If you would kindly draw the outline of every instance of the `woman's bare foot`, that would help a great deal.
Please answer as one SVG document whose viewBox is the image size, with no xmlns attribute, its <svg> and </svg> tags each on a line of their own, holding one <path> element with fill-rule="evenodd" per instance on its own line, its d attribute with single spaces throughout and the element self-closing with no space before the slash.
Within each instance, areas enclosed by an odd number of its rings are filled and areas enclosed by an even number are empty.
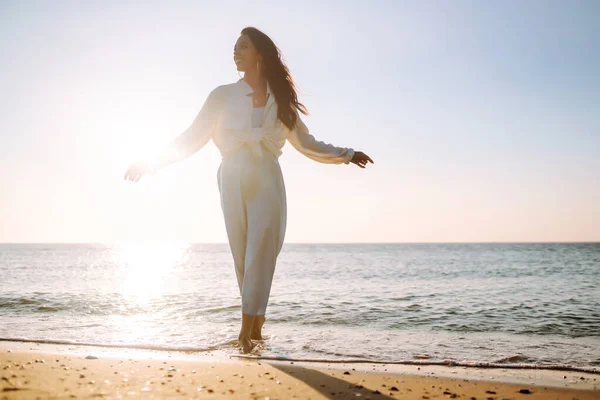
<svg viewBox="0 0 600 400">
<path fill-rule="evenodd" d="M 262 327 L 267 317 L 263 316 L 256 316 L 254 322 L 251 332 L 251 339 L 256 340 L 263 340 L 262 333 Z"/>
<path fill-rule="evenodd" d="M 250 353 L 254 346 L 252 342 L 250 337 L 244 336 L 238 336 L 238 341 L 243 353 Z"/>
</svg>

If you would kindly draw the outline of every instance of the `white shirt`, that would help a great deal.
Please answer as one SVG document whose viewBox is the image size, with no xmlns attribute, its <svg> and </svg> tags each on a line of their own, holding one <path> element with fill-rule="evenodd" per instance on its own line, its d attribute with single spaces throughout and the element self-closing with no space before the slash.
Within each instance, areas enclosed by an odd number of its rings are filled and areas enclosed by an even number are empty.
<svg viewBox="0 0 600 400">
<path fill-rule="evenodd" d="M 252 123 L 253 106 L 250 94 L 254 90 L 242 78 L 236 82 L 219 86 L 212 91 L 189 128 L 171 142 L 170 147 L 173 151 L 166 158 L 171 162 L 176 162 L 198 151 L 212 138 L 223 158 L 238 151 L 243 147 L 249 147 L 259 157 L 265 148 L 278 158 L 282 153 L 282 148 L 287 140 L 301 153 L 307 157 L 322 163 L 337 164 L 348 164 L 355 154 L 352 148 L 339 147 L 314 139 L 296 109 L 297 121 L 295 128 L 291 130 L 277 118 L 277 104 L 268 84 L 267 89 L 269 96 L 265 106 L 261 126 L 255 127 Z"/>
<path fill-rule="evenodd" d="M 262 123 L 262 120 L 264 113 L 265 106 L 262 107 L 254 107 L 252 111 L 252 127 L 255 128 L 261 127 Z"/>
</svg>

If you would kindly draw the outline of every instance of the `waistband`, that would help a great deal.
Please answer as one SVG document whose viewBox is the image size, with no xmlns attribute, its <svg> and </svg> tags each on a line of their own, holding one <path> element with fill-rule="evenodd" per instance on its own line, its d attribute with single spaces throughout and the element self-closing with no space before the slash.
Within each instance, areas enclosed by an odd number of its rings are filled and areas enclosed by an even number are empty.
<svg viewBox="0 0 600 400">
<path fill-rule="evenodd" d="M 230 159 L 239 154 L 243 152 L 248 152 L 253 157 L 258 160 L 267 157 L 273 157 L 276 161 L 279 157 L 266 147 L 262 141 L 255 143 L 250 143 L 246 142 L 236 149 L 225 153 L 221 153 L 221 159 L 223 160 Z"/>
</svg>

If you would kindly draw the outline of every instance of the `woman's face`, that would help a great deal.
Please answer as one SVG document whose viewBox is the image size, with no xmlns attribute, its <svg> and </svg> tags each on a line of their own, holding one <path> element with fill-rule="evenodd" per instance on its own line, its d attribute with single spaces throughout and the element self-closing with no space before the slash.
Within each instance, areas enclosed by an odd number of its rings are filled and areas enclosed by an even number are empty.
<svg viewBox="0 0 600 400">
<path fill-rule="evenodd" d="M 250 70 L 257 69 L 257 64 L 259 60 L 262 60 L 262 56 L 258 52 L 250 40 L 248 36 L 244 34 L 239 37 L 234 47 L 234 53 L 233 57 L 238 71 L 246 72 Z"/>
</svg>

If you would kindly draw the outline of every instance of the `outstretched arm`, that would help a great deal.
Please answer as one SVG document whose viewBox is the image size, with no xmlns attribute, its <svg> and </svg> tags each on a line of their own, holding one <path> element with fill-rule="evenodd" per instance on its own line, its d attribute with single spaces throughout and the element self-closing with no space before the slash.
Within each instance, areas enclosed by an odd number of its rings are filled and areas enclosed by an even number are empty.
<svg viewBox="0 0 600 400">
<path fill-rule="evenodd" d="M 297 116 L 297 120 L 296 127 L 288 132 L 287 138 L 294 148 L 307 157 L 321 163 L 334 164 L 347 164 L 354 158 L 355 152 L 352 148 L 338 147 L 331 144 L 316 140 L 314 136 L 310 134 L 308 128 L 302 120 L 298 112 L 296 112 Z"/>
<path fill-rule="evenodd" d="M 157 169 L 183 160 L 194 154 L 206 145 L 212 136 L 220 107 L 220 101 L 216 88 L 209 95 L 204 104 L 190 126 L 185 131 L 175 138 L 168 144 L 164 155 L 161 156 L 158 161 L 159 165 Z"/>
<path fill-rule="evenodd" d="M 202 107 L 190 126 L 182 133 L 170 141 L 167 145 L 163 153 L 154 159 L 148 160 L 142 160 L 131 165 L 125 174 L 125 179 L 129 179 L 135 181 L 139 180 L 145 173 L 154 173 L 160 169 L 189 157 L 206 145 L 212 136 L 220 108 L 221 102 L 216 88 L 209 95 Z"/>
</svg>

